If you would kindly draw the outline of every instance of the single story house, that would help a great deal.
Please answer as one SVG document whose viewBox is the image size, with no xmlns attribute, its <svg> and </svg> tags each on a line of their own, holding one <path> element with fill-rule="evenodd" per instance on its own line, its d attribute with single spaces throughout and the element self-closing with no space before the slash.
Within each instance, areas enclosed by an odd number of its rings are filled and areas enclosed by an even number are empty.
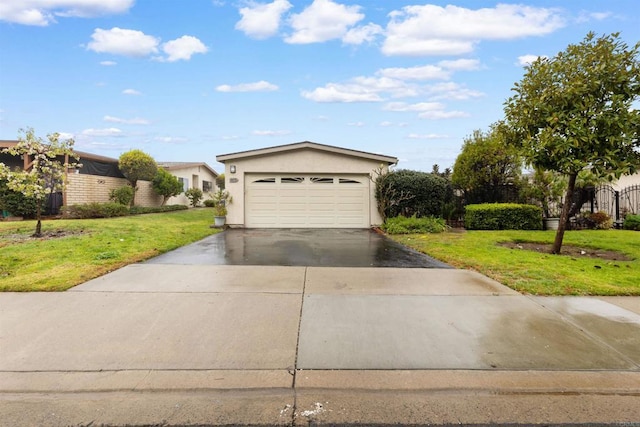
<svg viewBox="0 0 640 427">
<path fill-rule="evenodd" d="M 95 202 L 108 202 L 111 190 L 127 185 L 128 182 L 118 167 L 119 159 L 73 150 L 79 158 L 80 168 L 68 172 L 66 179 L 67 183 L 65 191 L 51 197 L 49 209 L 54 214 L 58 212 L 60 206 L 65 206 Z M 215 190 L 215 179 L 218 174 L 209 166 L 205 163 L 180 163 L 164 162 L 166 169 L 183 182 L 185 189 L 192 188 L 200 188 L 206 194 Z M 155 193 L 150 181 L 139 181 L 136 196 L 136 205 L 149 207 L 160 206 L 163 198 Z M 29 163 L 29 159 L 25 159 L 0 152 L 0 162 L 10 167 L 26 168 Z M 188 199 L 182 194 L 169 200 L 169 204 L 189 204 Z M 15 140 L 0 140 L 0 151 L 14 146 L 19 142 Z"/>
<path fill-rule="evenodd" d="M 203 200 L 211 198 L 211 194 L 216 191 L 216 180 L 218 173 L 206 163 L 202 162 L 157 162 L 158 166 L 166 170 L 176 177 L 183 185 L 183 191 L 193 188 L 198 188 L 202 190 L 203 194 Z M 189 201 L 183 192 L 182 194 L 170 198 L 166 204 L 178 204 L 189 205 Z"/>
<path fill-rule="evenodd" d="M 232 227 L 261 228 L 367 228 L 381 224 L 382 219 L 377 210 L 374 179 L 377 173 L 388 170 L 391 165 L 397 164 L 398 159 L 394 157 L 305 141 L 291 144 L 221 155 L 215 159 L 225 165 L 225 187 L 234 199 L 228 207 L 227 224 Z"/>
</svg>

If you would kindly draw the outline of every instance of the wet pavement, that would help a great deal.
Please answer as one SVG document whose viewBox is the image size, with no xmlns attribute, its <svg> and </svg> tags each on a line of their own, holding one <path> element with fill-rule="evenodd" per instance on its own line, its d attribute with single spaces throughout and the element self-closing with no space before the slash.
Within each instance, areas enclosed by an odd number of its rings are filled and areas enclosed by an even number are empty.
<svg viewBox="0 0 640 427">
<path fill-rule="evenodd" d="M 368 229 L 230 229 L 206 238 L 200 241 L 152 259 L 146 262 L 154 264 L 213 265 L 315 266 L 334 267 L 388 267 L 411 268 L 450 268 L 448 265 L 397 243 L 383 235 Z"/>
</svg>

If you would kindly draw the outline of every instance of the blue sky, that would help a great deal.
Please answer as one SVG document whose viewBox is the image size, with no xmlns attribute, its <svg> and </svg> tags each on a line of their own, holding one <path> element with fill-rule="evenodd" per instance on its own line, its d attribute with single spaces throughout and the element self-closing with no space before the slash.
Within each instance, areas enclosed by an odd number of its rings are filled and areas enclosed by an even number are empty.
<svg viewBox="0 0 640 427">
<path fill-rule="evenodd" d="M 204 161 L 221 172 L 216 155 L 306 140 L 399 157 L 399 168 L 430 171 L 433 164 L 452 167 L 465 136 L 502 118 L 504 102 L 515 82 L 522 78 L 524 64 L 538 56 L 553 56 L 571 43 L 579 43 L 590 30 L 602 35 L 618 31 L 629 46 L 640 40 L 640 15 L 636 0 L 493 2 L 480 1 L 428 2 L 397 0 L 257 0 L 4 0 L 0 5 L 0 139 L 16 139 L 20 128 L 33 127 L 40 137 L 55 131 L 76 140 L 76 149 L 116 158 L 129 149 L 141 149 L 160 161 Z"/>
</svg>

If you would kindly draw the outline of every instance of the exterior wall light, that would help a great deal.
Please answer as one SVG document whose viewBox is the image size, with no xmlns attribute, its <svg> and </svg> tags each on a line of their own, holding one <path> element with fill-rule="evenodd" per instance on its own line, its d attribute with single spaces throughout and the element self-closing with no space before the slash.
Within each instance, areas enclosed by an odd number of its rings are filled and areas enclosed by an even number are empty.
<svg viewBox="0 0 640 427">
<path fill-rule="evenodd" d="M 236 166 L 234 165 L 230 165 L 230 173 L 235 174 L 236 172 Z"/>
</svg>

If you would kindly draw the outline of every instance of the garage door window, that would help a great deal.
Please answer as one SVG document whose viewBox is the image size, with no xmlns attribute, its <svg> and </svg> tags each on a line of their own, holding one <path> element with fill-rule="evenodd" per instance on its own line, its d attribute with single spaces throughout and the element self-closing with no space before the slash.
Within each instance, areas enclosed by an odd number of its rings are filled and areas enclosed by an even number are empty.
<svg viewBox="0 0 640 427">
<path fill-rule="evenodd" d="M 274 183 L 276 182 L 276 178 L 274 177 L 272 178 L 266 178 L 255 180 L 254 179 L 253 183 Z"/>
<path fill-rule="evenodd" d="M 281 179 L 281 183 L 285 184 L 294 183 L 303 183 L 304 181 L 304 177 L 282 177 Z"/>
<path fill-rule="evenodd" d="M 334 181 L 333 178 L 327 177 L 311 177 L 310 179 L 311 183 L 326 184 L 333 184 Z"/>
<path fill-rule="evenodd" d="M 339 184 L 362 184 L 361 182 L 356 180 L 345 178 L 340 178 L 339 180 Z"/>
</svg>

